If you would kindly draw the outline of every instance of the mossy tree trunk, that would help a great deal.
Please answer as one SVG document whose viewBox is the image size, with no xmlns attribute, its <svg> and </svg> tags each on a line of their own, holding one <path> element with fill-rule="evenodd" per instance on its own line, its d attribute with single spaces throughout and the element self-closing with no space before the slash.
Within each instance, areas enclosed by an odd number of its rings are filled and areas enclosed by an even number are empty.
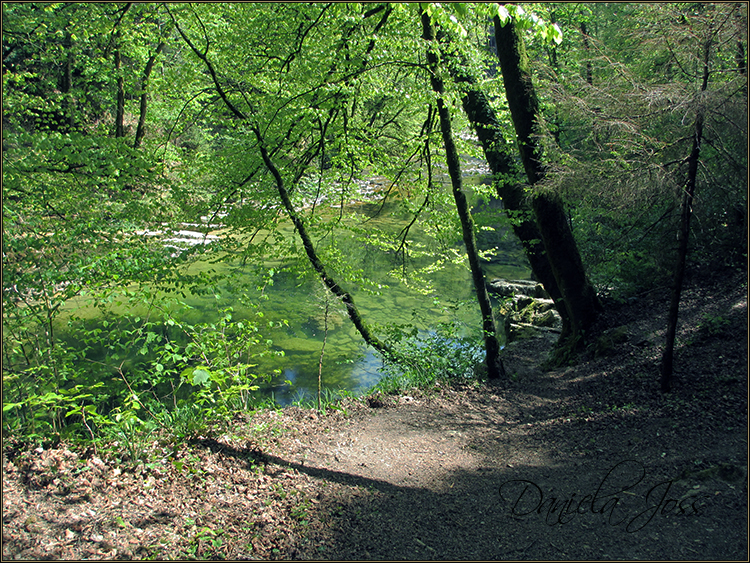
<svg viewBox="0 0 750 563">
<path fill-rule="evenodd" d="M 532 206 L 547 256 L 569 318 L 569 332 L 561 337 L 561 344 L 575 345 L 595 321 L 601 309 L 601 305 L 592 286 L 587 278 L 578 249 L 568 223 L 560 196 L 552 190 L 537 187 L 532 195 Z M 522 38 L 516 31 L 512 23 L 503 26 L 498 16 L 494 20 L 498 58 L 503 78 L 508 103 L 517 137 L 518 147 L 529 184 L 533 187 L 545 178 L 545 171 L 542 146 L 537 136 L 541 128 L 540 111 Z"/>
<path fill-rule="evenodd" d="M 469 87 L 463 98 L 463 107 L 483 148 L 486 159 L 495 179 L 494 183 L 498 196 L 511 217 L 512 227 L 515 234 L 522 243 L 534 277 L 541 282 L 554 302 L 563 324 L 563 335 L 570 332 L 570 319 L 560 290 L 545 252 L 541 234 L 537 225 L 532 208 L 522 185 L 514 182 L 502 181 L 513 173 L 515 165 L 512 157 L 508 154 L 498 119 L 485 94 L 475 87 Z"/>
<path fill-rule="evenodd" d="M 496 192 L 510 218 L 514 233 L 522 244 L 533 274 L 536 280 L 542 283 L 553 301 L 562 320 L 563 334 L 569 333 L 570 322 L 566 308 L 546 254 L 539 229 L 529 200 L 522 184 L 507 180 L 516 174 L 517 166 L 503 135 L 499 120 L 486 95 L 476 84 L 476 78 L 469 73 L 467 62 L 454 54 L 455 50 L 449 44 L 447 49 L 440 51 L 443 58 L 449 61 L 449 67 L 452 78 L 463 89 L 462 106 L 480 142 L 487 162 L 493 174 Z M 438 40 L 448 43 L 453 40 L 449 34 L 438 33 Z"/>
<path fill-rule="evenodd" d="M 435 46 L 434 49 L 428 46 L 427 57 L 432 87 L 437 95 L 437 104 L 448 169 L 451 180 L 453 194 L 462 229 L 462 235 L 469 261 L 474 286 L 481 312 L 488 379 L 498 379 L 506 375 L 500 356 L 500 348 L 492 308 L 479 258 L 473 221 L 468 203 L 462 188 L 462 181 L 459 154 L 453 138 L 450 111 L 443 98 L 444 86 Z M 426 12 L 422 12 L 423 38 L 429 41 L 435 41 L 435 36 L 430 17 Z"/>
</svg>

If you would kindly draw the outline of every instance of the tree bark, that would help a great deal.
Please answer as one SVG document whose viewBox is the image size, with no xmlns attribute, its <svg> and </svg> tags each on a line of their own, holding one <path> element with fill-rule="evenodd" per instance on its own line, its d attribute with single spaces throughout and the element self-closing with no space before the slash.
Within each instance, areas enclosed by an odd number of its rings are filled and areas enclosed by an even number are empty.
<svg viewBox="0 0 750 563">
<path fill-rule="evenodd" d="M 562 201 L 559 195 L 548 189 L 536 189 L 532 196 L 532 206 L 547 256 L 569 318 L 569 333 L 561 336 L 561 344 L 567 339 L 572 347 L 584 336 L 585 332 L 595 321 L 601 309 L 601 305 L 592 286 L 587 278 L 578 249 L 566 218 Z M 522 38 L 516 32 L 512 23 L 503 26 L 498 16 L 494 20 L 498 58 L 504 83 L 507 99 L 517 137 L 518 147 L 529 184 L 533 187 L 545 178 L 542 145 L 535 136 L 541 128 L 540 111 Z"/>
<path fill-rule="evenodd" d="M 462 106 L 482 146 L 485 157 L 495 179 L 494 186 L 504 208 L 511 219 L 512 228 L 522 244 L 534 276 L 545 288 L 562 319 L 562 334 L 568 334 L 570 329 L 570 320 L 558 286 L 545 252 L 540 231 L 537 225 L 529 199 L 524 192 L 524 185 L 507 180 L 516 174 L 517 169 L 515 161 L 506 148 L 506 143 L 496 114 L 485 94 L 476 85 L 476 79 L 467 72 L 468 64 L 451 54 L 452 48 L 440 52 L 446 60 L 451 60 L 449 67 L 452 78 L 457 83 L 462 85 L 465 93 L 462 99 Z M 438 33 L 438 40 L 450 39 L 447 34 Z"/>
<path fill-rule="evenodd" d="M 444 85 L 440 73 L 438 58 L 434 51 L 428 48 L 427 61 L 430 68 L 430 76 L 432 87 L 438 97 L 437 102 L 443 140 L 446 152 L 446 157 L 454 198 L 462 229 L 462 235 L 469 261 L 474 286 L 481 312 L 488 379 L 498 379 L 506 375 L 500 356 L 500 350 L 494 318 L 483 272 L 481 268 L 474 229 L 474 225 L 467 199 L 463 191 L 459 155 L 453 139 L 450 112 L 443 99 Z M 429 15 L 422 11 L 423 38 L 429 41 L 434 41 L 435 37 Z"/>
<path fill-rule="evenodd" d="M 343 290 L 327 272 L 324 265 L 318 256 L 311 238 L 308 233 L 303 220 L 297 213 L 292 203 L 281 174 L 271 159 L 266 147 L 259 128 L 254 126 L 253 131 L 257 139 L 263 161 L 269 171 L 275 179 L 277 190 L 281 198 L 287 214 L 295 226 L 312 267 L 320 277 L 328 289 L 344 303 L 349 317 L 365 342 L 385 356 L 392 356 L 391 349 L 371 333 L 369 329 L 365 324 L 357 308 L 351 295 Z"/>
<path fill-rule="evenodd" d="M 742 38 L 743 38 L 743 32 L 747 30 L 747 25 L 746 16 L 744 19 L 741 5 L 737 4 L 734 14 L 737 25 L 737 29 L 740 31 L 738 37 L 735 54 L 735 57 L 737 72 L 744 77 L 747 73 L 747 63 L 745 49 Z"/>
<path fill-rule="evenodd" d="M 542 242 L 542 238 L 530 204 L 522 185 L 512 182 L 502 181 L 503 176 L 507 177 L 514 173 L 515 163 L 505 149 L 505 141 L 502 135 L 499 122 L 484 93 L 474 87 L 468 89 L 463 99 L 463 107 L 479 139 L 489 166 L 496 180 L 495 185 L 496 191 L 504 206 L 512 218 L 512 227 L 515 234 L 521 241 L 535 279 L 542 283 L 550 297 L 554 301 L 556 308 L 562 319 L 562 334 L 568 334 L 570 330 L 570 319 Z"/>
<path fill-rule="evenodd" d="M 148 84 L 153 67 L 156 59 L 165 46 L 165 42 L 160 42 L 157 47 L 155 52 L 149 57 L 141 79 L 141 87 L 140 104 L 139 119 L 136 131 L 134 143 L 134 148 L 139 148 L 145 135 L 145 129 L 148 101 Z"/>
<path fill-rule="evenodd" d="M 674 348 L 679 312 L 679 305 L 684 277 L 686 263 L 692 207 L 696 184 L 704 122 L 703 107 L 699 105 L 694 125 L 692 149 L 688 161 L 688 174 L 683 194 L 681 209 L 680 227 L 677 234 L 678 242 L 678 252 L 673 281 L 672 291 L 668 316 L 668 324 L 665 347 L 662 358 L 661 369 L 661 391 L 665 393 L 671 391 L 671 382 L 673 370 Z M 709 62 L 711 42 L 707 39 L 704 46 L 703 75 L 700 93 L 704 93 L 707 88 L 709 76 Z"/>
<path fill-rule="evenodd" d="M 561 340 L 568 337 L 574 340 L 584 337 L 586 330 L 592 326 L 601 310 L 601 306 L 595 291 L 588 279 L 564 210 L 563 202 L 556 192 L 549 190 L 540 190 L 535 195 L 532 203 L 537 222 L 540 226 L 546 252 L 552 264 L 553 273 L 557 281 L 569 319 L 569 334 L 561 336 Z"/>
</svg>

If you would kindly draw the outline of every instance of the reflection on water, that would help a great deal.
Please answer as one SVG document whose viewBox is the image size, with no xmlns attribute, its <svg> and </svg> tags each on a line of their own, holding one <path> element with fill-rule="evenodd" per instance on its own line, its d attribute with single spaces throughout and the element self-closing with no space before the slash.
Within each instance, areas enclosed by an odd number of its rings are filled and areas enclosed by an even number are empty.
<svg viewBox="0 0 750 563">
<path fill-rule="evenodd" d="M 189 295 L 185 301 L 193 308 L 183 319 L 190 323 L 213 322 L 222 308 L 233 307 L 235 320 L 246 319 L 256 322 L 263 337 L 271 339 L 275 350 L 284 352 L 284 357 L 272 356 L 256 358 L 258 374 L 279 373 L 261 391 L 283 405 L 304 397 L 313 398 L 317 392 L 319 363 L 324 336 L 326 341 L 323 359 L 322 381 L 324 388 L 359 392 L 374 385 L 381 378 L 382 359 L 364 344 L 340 304 L 330 301 L 330 294 L 322 290 L 321 281 L 309 274 L 299 275 L 299 263 L 277 259 L 269 262 L 274 268 L 273 284 L 264 287 L 262 299 L 256 294 L 258 309 L 246 305 L 238 296 L 250 287 L 256 287 L 259 278 L 252 268 L 223 263 L 193 266 L 192 271 L 203 267 L 221 271 L 239 271 L 247 284 L 240 292 L 229 286 L 221 288 L 219 300 L 212 291 L 208 296 Z M 387 274 L 395 265 L 395 255 L 354 236 L 349 239 L 337 235 L 336 248 L 331 249 L 320 243 L 320 252 L 334 252 L 347 258 L 339 262 L 338 269 L 349 268 L 348 272 L 362 269 L 363 278 L 373 283 L 369 290 L 357 289 L 357 283 L 346 280 L 346 272 L 337 270 L 332 261 L 326 262 L 345 290 L 351 291 L 364 320 L 381 339 L 387 326 L 411 325 L 423 334 L 440 323 L 456 321 L 468 331 L 480 325 L 480 314 L 474 299 L 470 274 L 467 265 L 446 263 L 434 269 L 428 277 L 433 290 L 424 293 L 421 287 L 408 287 Z M 494 255 L 500 258 L 485 264 L 486 276 L 492 278 L 528 279 L 529 271 L 520 247 L 511 236 Z M 398 233 L 408 219 L 381 213 L 369 224 Z M 430 240 L 415 227 L 410 232 L 414 245 L 429 244 Z M 429 265 L 429 258 L 415 258 L 409 265 L 411 269 Z M 381 207 L 369 204 L 362 207 L 364 215 L 371 216 Z M 288 236 L 295 236 L 290 226 Z M 262 321 L 258 314 L 259 309 L 263 314 Z M 329 306 L 326 316 L 326 298 Z"/>
<path fill-rule="evenodd" d="M 325 388 L 350 391 L 357 394 L 370 388 L 378 382 L 381 376 L 382 358 L 372 350 L 361 345 L 359 359 L 345 364 L 329 366 L 325 362 L 323 369 L 323 384 Z M 284 361 L 285 367 L 277 381 L 263 387 L 263 395 L 272 396 L 276 402 L 283 406 L 288 405 L 301 400 L 306 401 L 314 399 L 317 395 L 317 363 L 312 378 L 310 372 L 311 367 L 304 357 L 296 363 L 290 364 L 287 357 Z M 343 372 L 337 379 L 336 375 L 339 370 Z"/>
<path fill-rule="evenodd" d="M 480 323 L 480 313 L 474 297 L 470 272 L 465 265 L 448 264 L 429 275 L 433 291 L 426 294 L 388 278 L 386 274 L 392 267 L 392 257 L 377 249 L 360 247 L 347 253 L 364 269 L 369 279 L 389 286 L 376 293 L 353 291 L 355 301 L 365 321 L 382 337 L 384 327 L 391 325 L 414 325 L 422 335 L 440 323 L 456 322 L 466 330 L 457 337 L 468 336 Z M 268 291 L 267 315 L 276 320 L 287 319 L 289 326 L 263 334 L 273 340 L 275 349 L 284 351 L 286 357 L 260 360 L 260 369 L 282 369 L 282 373 L 263 391 L 282 404 L 287 404 L 304 396 L 312 398 L 317 392 L 320 351 L 323 344 L 324 328 L 323 301 L 320 295 L 318 280 L 309 280 L 302 283 L 291 274 L 282 273 Z M 374 385 L 381 378 L 382 359 L 365 345 L 341 307 L 329 314 L 322 375 L 323 386 L 332 389 L 360 392 Z M 520 252 L 515 252 L 500 263 L 486 264 L 487 276 L 520 279 L 528 278 L 528 269 Z"/>
</svg>

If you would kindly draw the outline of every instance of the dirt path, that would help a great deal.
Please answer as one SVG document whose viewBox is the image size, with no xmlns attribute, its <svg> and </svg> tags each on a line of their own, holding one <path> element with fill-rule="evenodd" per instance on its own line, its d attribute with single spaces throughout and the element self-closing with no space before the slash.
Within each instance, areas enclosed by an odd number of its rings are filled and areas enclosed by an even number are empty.
<svg viewBox="0 0 750 563">
<path fill-rule="evenodd" d="M 744 558 L 747 517 L 741 446 L 746 435 L 740 426 L 735 432 L 709 438 L 698 428 L 676 432 L 675 422 L 658 416 L 646 418 L 628 410 L 592 417 L 554 412 L 570 395 L 564 390 L 581 384 L 580 378 L 569 378 L 562 372 L 545 375 L 559 378 L 558 385 L 541 401 L 522 392 L 481 389 L 446 390 L 436 397 L 401 400 L 398 405 L 334 424 L 315 436 L 291 456 L 290 465 L 316 479 L 339 484 L 318 499 L 331 513 L 338 514 L 328 540 L 332 557 L 350 559 L 645 559 Z M 717 474 L 675 481 L 695 468 L 718 468 L 727 463 L 726 480 Z"/>
<path fill-rule="evenodd" d="M 747 559 L 747 293 L 740 275 L 719 287 L 696 286 L 685 294 L 675 390 L 666 397 L 658 393 L 658 361 L 664 321 L 652 313 L 662 307 L 666 295 L 654 294 L 636 304 L 609 308 L 604 327 L 625 326 L 626 338 L 604 354 L 568 368 L 542 372 L 539 365 L 550 345 L 541 339 L 512 345 L 506 352 L 506 369 L 513 378 L 503 386 L 445 386 L 403 397 L 381 397 L 348 406 L 347 412 L 321 416 L 297 408 L 263 412 L 236 424 L 230 433 L 179 445 L 154 444 L 151 466 L 122 473 L 114 462 L 60 448 L 38 452 L 5 452 L 3 459 L 3 558 L 192 558 L 265 559 L 269 558 L 380 559 L 577 559 Z"/>
</svg>

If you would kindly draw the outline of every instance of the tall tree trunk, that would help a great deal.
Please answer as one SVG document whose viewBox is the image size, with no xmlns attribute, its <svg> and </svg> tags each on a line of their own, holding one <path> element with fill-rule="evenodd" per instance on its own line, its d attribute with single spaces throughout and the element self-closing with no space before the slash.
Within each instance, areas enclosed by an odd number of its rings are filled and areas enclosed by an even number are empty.
<svg viewBox="0 0 750 563">
<path fill-rule="evenodd" d="M 747 29 L 747 24 L 746 17 L 743 19 L 743 12 L 741 4 L 737 4 L 734 13 L 738 31 L 738 37 L 735 54 L 735 58 L 737 70 L 738 73 L 743 76 L 747 74 L 747 64 L 745 51 L 745 47 L 743 43 L 743 36 Z"/>
<path fill-rule="evenodd" d="M 558 72 L 558 60 L 556 47 L 553 42 L 548 48 L 550 65 L 554 71 Z M 556 16 L 556 10 L 552 9 L 549 15 L 549 20 L 551 24 L 557 23 Z"/>
<path fill-rule="evenodd" d="M 524 191 L 524 186 L 506 179 L 515 176 L 517 169 L 515 161 L 509 151 L 499 121 L 486 95 L 476 86 L 476 78 L 468 72 L 469 64 L 459 56 L 455 57 L 455 49 L 449 48 L 441 51 L 441 56 L 449 62 L 449 69 L 454 82 L 461 84 L 465 93 L 462 99 L 462 106 L 482 146 L 485 157 L 495 179 L 494 185 L 498 196 L 503 201 L 503 206 L 511 219 L 512 228 L 522 244 L 534 276 L 537 281 L 541 282 L 553 301 L 562 320 L 563 334 L 568 334 L 570 325 L 569 316 L 546 254 L 530 202 Z M 438 41 L 451 41 L 450 35 L 438 32 Z"/>
<path fill-rule="evenodd" d="M 684 277 L 689 237 L 690 223 L 692 212 L 692 202 L 694 197 L 703 131 L 704 118 L 702 106 L 699 104 L 694 126 L 692 149 L 688 161 L 688 175 L 683 194 L 681 209 L 680 227 L 677 234 L 678 242 L 678 252 L 673 281 L 672 291 L 668 316 L 668 324 L 665 347 L 662 358 L 661 369 L 661 391 L 665 393 L 671 391 L 671 382 L 673 370 L 674 348 L 679 311 L 679 305 Z M 704 93 L 707 88 L 709 76 L 709 62 L 711 42 L 708 38 L 704 46 L 703 75 L 700 93 Z"/>
<path fill-rule="evenodd" d="M 549 189 L 536 189 L 532 196 L 532 205 L 548 259 L 569 317 L 569 333 L 561 336 L 561 345 L 566 339 L 571 346 L 575 345 L 597 318 L 601 305 L 587 277 L 559 195 Z M 541 128 L 540 111 L 522 39 L 511 22 L 504 27 L 498 17 L 494 17 L 498 58 L 504 82 L 507 99 L 517 137 L 518 147 L 529 184 L 533 186 L 545 178 L 542 147 L 535 136 Z"/>
<path fill-rule="evenodd" d="M 481 268 L 471 212 L 465 195 L 463 191 L 459 155 L 453 139 L 450 112 L 443 99 L 444 85 L 440 73 L 438 58 L 434 50 L 428 46 L 427 61 L 431 71 L 430 75 L 432 87 L 437 95 L 437 104 L 448 169 L 451 181 L 454 198 L 462 229 L 462 235 L 469 261 L 474 287 L 481 310 L 488 379 L 498 379 L 506 375 L 500 356 L 500 348 L 494 318 L 483 272 Z M 422 11 L 423 38 L 429 41 L 434 41 L 435 37 L 429 15 Z"/>
<path fill-rule="evenodd" d="M 139 148 L 145 135 L 145 128 L 148 100 L 148 84 L 153 67 L 156 59 L 165 46 L 165 42 L 160 42 L 157 47 L 155 52 L 149 57 L 141 79 L 141 87 L 140 104 L 139 119 L 136 131 L 134 143 L 134 148 Z"/>
<path fill-rule="evenodd" d="M 563 324 L 563 334 L 568 334 L 570 330 L 570 319 L 542 242 L 542 238 L 530 204 L 522 185 L 501 180 L 503 176 L 507 177 L 514 173 L 515 167 L 514 161 L 505 148 L 506 144 L 502 134 L 499 122 L 485 94 L 473 86 L 468 89 L 463 99 L 463 107 L 482 146 L 488 164 L 496 179 L 495 184 L 496 191 L 504 206 L 512 218 L 512 227 L 515 234 L 521 241 L 534 276 L 544 287 L 554 302 Z"/>
</svg>

